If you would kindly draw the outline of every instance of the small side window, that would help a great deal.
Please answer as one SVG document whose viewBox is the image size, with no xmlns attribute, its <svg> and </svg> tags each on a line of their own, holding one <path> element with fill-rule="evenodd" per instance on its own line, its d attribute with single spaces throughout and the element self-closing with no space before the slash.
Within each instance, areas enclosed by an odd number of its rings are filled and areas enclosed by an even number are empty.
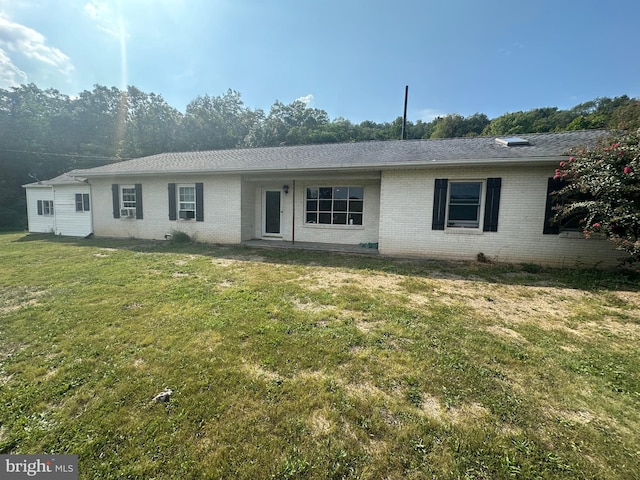
<svg viewBox="0 0 640 480">
<path fill-rule="evenodd" d="M 76 212 L 85 212 L 90 211 L 90 199 L 89 194 L 75 194 L 75 200 Z"/>
<path fill-rule="evenodd" d="M 54 208 L 53 201 L 49 200 L 38 200 L 37 205 L 37 209 L 38 215 L 47 216 L 53 216 L 54 214 Z"/>
</svg>

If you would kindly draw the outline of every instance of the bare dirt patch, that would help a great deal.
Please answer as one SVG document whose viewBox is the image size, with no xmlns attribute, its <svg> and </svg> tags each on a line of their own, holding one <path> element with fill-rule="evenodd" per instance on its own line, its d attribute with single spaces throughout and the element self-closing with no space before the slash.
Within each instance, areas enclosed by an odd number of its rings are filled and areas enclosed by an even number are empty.
<svg viewBox="0 0 640 480">
<path fill-rule="evenodd" d="M 374 385 L 368 382 L 362 383 L 354 384 L 350 383 L 345 386 L 345 390 L 350 394 L 355 397 L 362 399 L 378 398 L 378 399 L 386 397 L 388 395 L 386 393 Z"/>
<path fill-rule="evenodd" d="M 630 340 L 640 338 L 640 292 L 630 291 L 604 292 L 591 292 L 543 282 L 534 282 L 536 275 L 523 272 L 516 272 L 508 278 L 522 278 L 526 285 L 492 282 L 471 276 L 435 272 L 427 278 L 414 279 L 400 275 L 380 273 L 349 271 L 338 268 L 328 268 L 310 273 L 291 281 L 302 282 L 311 290 L 333 290 L 353 286 L 373 296 L 383 294 L 392 302 L 401 302 L 404 307 L 423 309 L 438 303 L 448 305 L 462 306 L 473 309 L 474 315 L 486 322 L 488 331 L 515 342 L 526 343 L 526 337 L 503 324 L 507 320 L 511 325 L 532 324 L 545 330 L 560 330 L 583 339 L 589 339 L 595 336 L 614 335 Z M 577 315 L 576 307 L 586 303 L 600 306 L 610 312 L 601 322 L 574 322 L 570 320 Z M 356 327 L 364 333 L 370 332 L 376 326 L 366 321 L 366 316 L 362 315 L 354 320 Z M 353 316 L 355 312 L 344 310 L 342 317 Z"/>
<path fill-rule="evenodd" d="M 262 379 L 270 381 L 280 381 L 284 379 L 276 372 L 271 371 L 266 369 L 259 365 L 243 361 L 241 365 L 241 369 L 247 374 L 252 377 L 258 379 Z"/>
<path fill-rule="evenodd" d="M 246 256 L 232 256 L 216 258 L 212 259 L 212 263 L 216 265 L 225 266 L 233 265 L 233 264 L 249 262 L 252 263 L 264 263 L 266 259 L 264 256 L 254 255 L 248 255 Z"/>
<path fill-rule="evenodd" d="M 478 419 L 485 418 L 491 415 L 490 411 L 483 406 L 477 403 L 467 403 L 469 404 L 464 404 L 459 407 L 455 407 L 448 410 L 448 419 L 455 424 L 472 423 Z"/>
<path fill-rule="evenodd" d="M 191 274 L 183 272 L 174 272 L 172 275 L 173 278 L 183 278 L 191 276 Z"/>
<path fill-rule="evenodd" d="M 309 421 L 311 433 L 313 437 L 325 436 L 329 434 L 333 429 L 331 421 L 330 421 L 322 410 L 315 410 L 311 415 Z"/>
<path fill-rule="evenodd" d="M 0 288 L 0 315 L 5 315 L 29 306 L 39 305 L 42 297 L 49 293 L 47 289 L 23 288 L 15 288 L 7 287 L 5 288 Z"/>
<path fill-rule="evenodd" d="M 189 264 L 191 260 L 197 259 L 199 257 L 196 255 L 188 255 L 184 258 L 175 260 L 174 264 L 178 266 L 183 266 Z"/>
<path fill-rule="evenodd" d="M 421 408 L 424 413 L 431 418 L 441 421 L 443 420 L 445 415 L 445 411 L 438 399 L 432 396 L 428 395 L 422 395 L 422 401 Z"/>
<path fill-rule="evenodd" d="M 568 410 L 552 410 L 550 414 L 562 420 L 584 425 L 589 423 L 594 420 L 595 416 L 591 412 L 583 410 L 578 411 Z"/>
<path fill-rule="evenodd" d="M 488 409 L 477 403 L 469 403 L 450 408 L 445 408 L 436 397 L 428 395 L 423 395 L 421 407 L 422 412 L 431 418 L 441 422 L 455 424 L 471 423 L 481 418 L 487 417 L 491 415 Z"/>
<path fill-rule="evenodd" d="M 519 343 L 528 343 L 525 337 L 519 333 L 511 329 L 505 327 L 494 325 L 492 325 L 488 327 L 487 326 L 486 330 L 503 338 L 509 339 Z"/>
<path fill-rule="evenodd" d="M 322 273 L 316 272 L 303 276 L 295 280 L 297 282 L 303 282 L 311 290 L 316 290 L 331 289 L 341 286 L 353 285 L 368 290 L 381 290 L 387 293 L 399 293 L 402 289 L 398 286 L 398 282 L 404 277 L 390 274 L 374 274 L 370 273 L 364 274 L 333 269 L 325 268 Z"/>
<path fill-rule="evenodd" d="M 293 308 L 297 310 L 313 312 L 321 312 L 331 307 L 319 304 L 315 302 L 305 302 L 298 299 L 293 299 L 292 304 Z"/>
</svg>

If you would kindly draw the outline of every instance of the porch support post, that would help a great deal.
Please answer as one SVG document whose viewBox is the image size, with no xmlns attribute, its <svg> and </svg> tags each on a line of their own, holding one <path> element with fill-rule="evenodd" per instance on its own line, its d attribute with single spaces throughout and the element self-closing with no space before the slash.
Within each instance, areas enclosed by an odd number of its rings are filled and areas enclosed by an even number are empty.
<svg viewBox="0 0 640 480">
<path fill-rule="evenodd" d="M 292 245 L 295 245 L 295 216 L 296 194 L 295 179 L 293 179 L 292 182 Z"/>
</svg>

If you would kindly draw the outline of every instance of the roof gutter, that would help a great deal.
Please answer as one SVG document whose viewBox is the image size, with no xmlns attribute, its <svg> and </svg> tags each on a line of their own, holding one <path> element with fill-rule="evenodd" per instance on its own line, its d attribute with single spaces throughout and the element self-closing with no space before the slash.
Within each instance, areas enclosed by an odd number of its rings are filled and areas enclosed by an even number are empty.
<svg viewBox="0 0 640 480">
<path fill-rule="evenodd" d="M 77 173 L 77 177 L 86 178 L 116 177 L 127 176 L 152 176 L 213 174 L 222 175 L 281 173 L 318 173 L 330 171 L 347 171 L 351 172 L 408 169 L 423 169 L 465 166 L 478 166 L 482 167 L 501 166 L 553 165 L 569 156 L 542 157 L 473 159 L 440 160 L 434 159 L 428 162 L 401 162 L 386 164 L 375 164 L 347 166 L 343 165 L 325 165 L 317 167 L 274 168 L 248 169 L 227 169 L 223 170 L 209 169 L 148 171 L 149 170 L 101 172 L 81 171 Z"/>
</svg>

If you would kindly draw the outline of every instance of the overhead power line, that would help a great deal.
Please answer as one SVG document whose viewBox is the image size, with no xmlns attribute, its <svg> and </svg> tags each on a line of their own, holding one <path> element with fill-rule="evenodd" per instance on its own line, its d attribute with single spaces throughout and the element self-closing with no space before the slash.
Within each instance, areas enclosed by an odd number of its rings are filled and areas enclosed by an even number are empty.
<svg viewBox="0 0 640 480">
<path fill-rule="evenodd" d="M 69 158 L 74 157 L 88 159 L 86 158 L 118 161 L 129 160 L 133 158 L 129 157 L 117 157 L 105 156 L 89 154 L 73 154 L 59 153 L 36 151 L 19 150 L 15 149 L 0 148 L 0 151 L 9 152 L 28 154 L 39 155 L 45 155 L 52 156 L 65 157 Z"/>
</svg>

